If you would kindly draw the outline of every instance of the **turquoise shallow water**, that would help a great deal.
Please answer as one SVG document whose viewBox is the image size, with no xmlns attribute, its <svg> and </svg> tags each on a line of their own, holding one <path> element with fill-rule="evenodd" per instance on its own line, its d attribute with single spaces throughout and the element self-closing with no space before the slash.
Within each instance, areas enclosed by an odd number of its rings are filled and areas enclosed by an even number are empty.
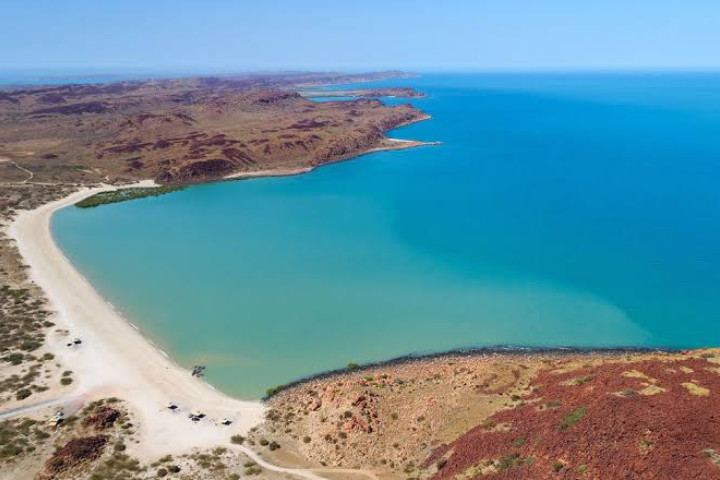
<svg viewBox="0 0 720 480">
<path fill-rule="evenodd" d="M 462 347 L 497 345 L 609 347 L 614 346 L 692 347 L 720 344 L 720 75 L 552 75 L 431 75 L 376 85 L 416 86 L 430 95 L 412 102 L 435 118 L 391 133 L 395 137 L 444 141 L 442 146 L 375 154 L 323 168 L 302 176 L 199 185 L 178 193 L 86 210 L 70 207 L 56 214 L 52 229 L 62 249 L 107 298 L 184 365 L 206 364 L 209 381 L 226 391 L 246 398 L 259 397 L 267 387 L 345 364 Z"/>
</svg>

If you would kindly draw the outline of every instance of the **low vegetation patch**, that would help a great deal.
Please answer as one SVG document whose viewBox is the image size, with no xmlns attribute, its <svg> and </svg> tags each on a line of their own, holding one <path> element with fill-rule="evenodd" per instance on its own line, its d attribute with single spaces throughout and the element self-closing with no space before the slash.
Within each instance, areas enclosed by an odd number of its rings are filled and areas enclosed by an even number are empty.
<svg viewBox="0 0 720 480">
<path fill-rule="evenodd" d="M 142 198 L 158 196 L 181 190 L 185 187 L 171 186 L 160 186 L 162 187 L 144 188 L 130 188 L 107 192 L 101 192 L 85 199 L 75 204 L 78 208 L 92 208 L 102 205 L 122 202 Z"/>
<path fill-rule="evenodd" d="M 517 453 L 513 453 L 502 457 L 499 459 L 496 465 L 497 470 L 501 472 L 517 467 L 521 466 L 525 464 L 525 460 Z"/>
<path fill-rule="evenodd" d="M 136 478 L 139 473 L 146 469 L 140 465 L 138 460 L 120 452 L 115 452 L 111 457 L 104 461 L 93 470 L 90 476 L 90 480 L 116 480 Z"/>
<path fill-rule="evenodd" d="M 273 396 L 279 393 L 287 387 L 286 385 L 282 384 L 271 387 L 266 390 L 266 398 L 268 399 Z"/>
<path fill-rule="evenodd" d="M 42 429 L 42 425 L 31 419 L 16 419 L 12 420 L 7 420 L 0 423 L 0 463 L 14 460 L 20 458 L 25 454 L 35 451 L 38 445 L 43 444 L 50 435 Z"/>
<path fill-rule="evenodd" d="M 719 467 L 720 467 L 720 454 L 716 453 L 714 449 L 707 449 L 703 451 L 703 455 L 707 458 L 715 465 Z"/>
<path fill-rule="evenodd" d="M 710 394 L 710 390 L 695 383 L 688 382 L 686 383 L 682 383 L 682 386 L 691 394 L 697 396 L 707 396 Z"/>
<path fill-rule="evenodd" d="M 45 340 L 45 329 L 55 325 L 47 319 L 49 313 L 45 310 L 43 301 L 36 298 L 28 288 L 14 288 L 4 284 L 0 289 L 0 358 L 0 365 L 13 367 L 21 365 L 29 365 L 26 369 L 14 372 L 0 378 L 0 394 L 9 394 L 14 396 L 16 400 L 22 400 L 29 397 L 34 393 L 48 389 L 40 379 L 43 365 L 54 358 L 52 354 L 38 355 L 37 351 L 42 346 Z"/>
<path fill-rule="evenodd" d="M 560 430 L 567 430 L 582 420 L 586 416 L 587 412 L 586 407 L 579 407 L 571 413 L 567 415 L 557 428 Z"/>
</svg>

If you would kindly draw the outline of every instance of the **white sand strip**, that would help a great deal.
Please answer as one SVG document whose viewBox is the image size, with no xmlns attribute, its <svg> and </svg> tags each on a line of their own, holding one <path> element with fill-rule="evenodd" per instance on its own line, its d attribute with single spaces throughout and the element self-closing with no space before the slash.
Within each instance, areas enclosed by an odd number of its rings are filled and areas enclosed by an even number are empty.
<svg viewBox="0 0 720 480">
<path fill-rule="evenodd" d="M 268 177 L 290 176 L 299 175 L 312 171 L 313 167 L 297 167 L 299 168 L 272 169 L 242 172 L 231 174 L 224 177 L 226 179 L 244 179 Z"/>
<path fill-rule="evenodd" d="M 224 395 L 179 366 L 153 345 L 135 328 L 106 302 L 72 265 L 55 243 L 51 235 L 50 222 L 53 212 L 101 191 L 112 190 L 113 186 L 81 190 L 60 200 L 20 214 L 9 228 L 9 235 L 16 241 L 22 257 L 30 267 L 31 278 L 44 290 L 57 314 L 54 319 L 58 329 L 68 329 L 70 338 L 79 337 L 83 342 L 80 347 L 67 348 L 67 337 L 52 334 L 49 339 L 50 348 L 59 358 L 63 365 L 74 372 L 78 385 L 71 395 L 86 395 L 92 398 L 115 396 L 128 401 L 139 422 L 138 434 L 139 446 L 129 445 L 130 452 L 143 460 L 167 453 L 179 454 L 194 448 L 228 444 L 230 436 L 236 433 L 246 434 L 249 429 L 262 421 L 264 408 L 261 402 L 240 401 Z M 187 412 L 197 408 L 209 417 L 195 424 L 187 418 Z M 164 408 L 168 401 L 173 401 L 181 407 L 176 414 Z M 228 428 L 214 422 L 224 418 L 232 419 L 234 423 Z M 142 182 L 134 186 L 148 186 L 152 182 Z"/>
</svg>

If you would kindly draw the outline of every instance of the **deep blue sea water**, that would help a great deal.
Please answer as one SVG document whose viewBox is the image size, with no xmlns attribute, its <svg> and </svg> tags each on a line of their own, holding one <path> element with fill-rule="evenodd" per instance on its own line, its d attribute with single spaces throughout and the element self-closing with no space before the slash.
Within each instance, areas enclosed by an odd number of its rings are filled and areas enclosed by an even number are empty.
<svg viewBox="0 0 720 480">
<path fill-rule="evenodd" d="M 244 397 L 259 397 L 267 387 L 351 362 L 381 360 L 404 354 L 493 345 L 609 347 L 614 346 L 695 347 L 720 344 L 720 74 L 496 74 L 430 75 L 375 84 L 413 86 L 430 94 L 411 102 L 433 115 L 433 119 L 391 132 L 392 137 L 443 141 L 444 145 L 373 154 L 316 170 L 308 175 L 200 185 L 170 195 L 83 210 L 72 207 L 57 213 L 52 228 L 61 247 L 97 289 L 183 365 L 207 364 L 209 381 L 224 390 Z"/>
</svg>

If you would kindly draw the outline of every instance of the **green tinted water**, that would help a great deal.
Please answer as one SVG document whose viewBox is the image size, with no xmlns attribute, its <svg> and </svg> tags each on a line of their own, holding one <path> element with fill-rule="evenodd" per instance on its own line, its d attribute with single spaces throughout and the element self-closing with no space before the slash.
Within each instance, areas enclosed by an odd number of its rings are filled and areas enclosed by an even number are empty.
<svg viewBox="0 0 720 480">
<path fill-rule="evenodd" d="M 259 397 L 269 386 L 347 364 L 462 347 L 497 345 L 558 346 L 703 346 L 720 342 L 720 195 L 716 180 L 720 177 L 720 76 L 565 76 L 431 75 L 383 85 L 417 86 L 431 95 L 412 102 L 431 113 L 433 120 L 401 129 L 391 136 L 445 142 L 443 146 L 374 154 L 299 176 L 202 185 L 164 196 L 84 210 L 70 207 L 56 214 L 52 228 L 61 247 L 98 290 L 183 365 L 207 364 L 209 381 L 227 392 L 250 398 Z"/>
</svg>

